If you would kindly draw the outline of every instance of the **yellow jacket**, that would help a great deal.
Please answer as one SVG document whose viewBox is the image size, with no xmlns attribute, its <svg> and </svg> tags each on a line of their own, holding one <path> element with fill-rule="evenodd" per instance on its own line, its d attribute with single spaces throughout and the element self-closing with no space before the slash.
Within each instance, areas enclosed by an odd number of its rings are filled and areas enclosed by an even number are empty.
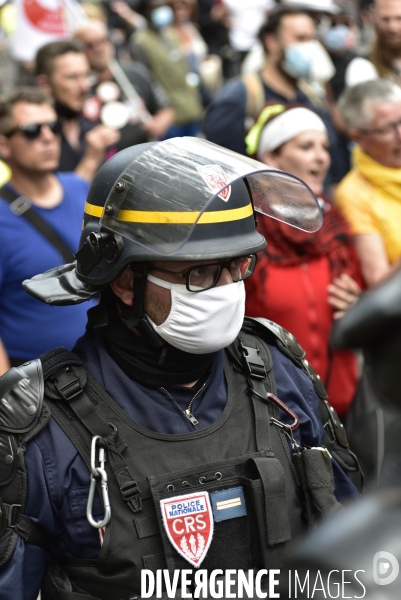
<svg viewBox="0 0 401 600">
<path fill-rule="evenodd" d="M 378 234 L 382 237 L 386 250 L 389 262 L 394 263 L 401 255 L 401 169 L 385 167 L 371 158 L 358 147 L 353 150 L 353 159 L 354 167 L 338 185 L 335 195 L 335 200 L 348 222 L 354 234 L 362 234 L 371 233 Z"/>
</svg>

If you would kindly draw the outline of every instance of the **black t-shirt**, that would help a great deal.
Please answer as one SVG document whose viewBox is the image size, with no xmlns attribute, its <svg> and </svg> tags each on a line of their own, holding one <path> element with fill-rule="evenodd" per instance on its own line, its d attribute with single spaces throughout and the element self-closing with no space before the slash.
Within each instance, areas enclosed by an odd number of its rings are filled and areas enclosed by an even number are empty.
<svg viewBox="0 0 401 600">
<path fill-rule="evenodd" d="M 198 10 L 198 15 L 197 22 L 199 26 L 201 34 L 207 44 L 215 53 L 221 46 L 229 44 L 228 28 L 220 22 L 212 19 L 211 15 L 211 11 L 215 3 L 215 0 L 198 0 L 197 4 Z"/>
<path fill-rule="evenodd" d="M 334 76 L 330 81 L 333 93 L 334 99 L 337 101 L 345 87 L 345 74 L 348 66 L 353 59 L 356 58 L 357 54 L 351 50 L 347 50 L 341 55 L 330 54 L 332 60 L 336 71 Z"/>
<path fill-rule="evenodd" d="M 80 124 L 79 148 L 73 148 L 61 132 L 61 153 L 59 165 L 57 170 L 61 172 L 73 172 L 81 160 L 84 154 L 86 147 L 85 137 L 88 131 L 89 131 L 97 124 L 90 121 L 82 116 L 78 116 L 79 126 Z"/>
</svg>

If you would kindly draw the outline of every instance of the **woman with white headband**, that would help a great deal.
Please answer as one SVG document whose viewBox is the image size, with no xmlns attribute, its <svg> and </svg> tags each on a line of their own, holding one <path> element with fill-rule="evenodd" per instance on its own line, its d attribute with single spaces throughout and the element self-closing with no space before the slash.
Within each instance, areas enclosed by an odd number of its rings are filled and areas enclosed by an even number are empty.
<svg viewBox="0 0 401 600">
<path fill-rule="evenodd" d="M 248 153 L 271 166 L 293 174 L 307 183 L 318 198 L 324 214 L 324 223 L 321 229 L 313 234 L 307 233 L 266 217 L 258 216 L 258 230 L 265 236 L 268 245 L 265 251 L 259 253 L 255 275 L 246 281 L 247 297 L 246 314 L 250 316 L 263 316 L 276 322 L 292 332 L 306 352 L 306 358 L 320 375 L 326 386 L 330 401 L 341 417 L 345 415 L 354 396 L 358 378 L 356 356 L 350 351 L 333 349 L 330 344 L 330 336 L 333 318 L 355 301 L 359 293 L 358 284 L 362 284 L 359 264 L 348 227 L 340 212 L 323 193 L 324 180 L 330 165 L 327 130 L 319 115 L 304 107 L 287 107 L 281 104 L 266 105 L 246 139 Z"/>
</svg>

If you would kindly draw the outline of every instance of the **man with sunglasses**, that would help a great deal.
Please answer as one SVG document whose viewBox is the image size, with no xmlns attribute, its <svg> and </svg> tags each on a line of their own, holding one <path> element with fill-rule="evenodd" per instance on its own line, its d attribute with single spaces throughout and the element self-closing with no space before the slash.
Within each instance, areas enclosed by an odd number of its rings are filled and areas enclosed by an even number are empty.
<svg viewBox="0 0 401 600">
<path fill-rule="evenodd" d="M 363 276 L 369 288 L 373 286 L 395 269 L 401 259 L 401 94 L 400 87 L 394 82 L 384 79 L 378 79 L 361 83 L 346 90 L 340 98 L 339 108 L 347 128 L 349 137 L 356 143 L 353 152 L 353 168 L 340 183 L 336 191 L 336 200 L 348 221 L 355 236 L 355 246 L 360 258 Z"/>
<path fill-rule="evenodd" d="M 14 475 L 10 459 L 0 471 L 0 490 L 10 523 L 0 521 L 0 585 L 3 600 L 34 600 L 42 584 L 42 598 L 71 600 L 156 597 L 145 589 L 142 570 L 149 576 L 187 572 L 196 579 L 199 567 L 213 575 L 216 569 L 242 571 L 279 568 L 306 526 L 301 494 L 308 498 L 308 522 L 339 509 L 337 500 L 353 493 L 353 485 L 322 446 L 323 428 L 318 416 L 320 406 L 336 433 L 343 431 L 323 401 L 324 389 L 292 336 L 271 322 L 244 321 L 244 279 L 253 274 L 257 252 L 265 247 L 265 239 L 256 231 L 254 208 L 313 232 L 321 225 L 321 214 L 316 199 L 301 181 L 197 138 L 176 138 L 162 142 L 143 144 L 121 151 L 100 168 L 87 197 L 81 243 L 75 261 L 24 282 L 26 291 L 46 303 L 65 305 L 100 296 L 99 304 L 89 312 L 88 328 L 71 353 L 59 348 L 0 379 L 0 394 L 14 407 L 13 393 L 25 405 L 21 388 L 29 389 L 29 406 L 21 418 L 12 415 L 5 428 L 0 425 L 0 435 L 23 428 L 25 439 L 32 437 L 25 456 L 28 484 L 27 496 L 19 473 Z M 310 477 L 316 486 L 297 480 L 289 450 L 298 455 L 298 472 Z M 188 597 L 177 592 L 164 593 L 163 597 Z"/>
<path fill-rule="evenodd" d="M 57 344 L 62 344 L 71 348 L 85 326 L 86 310 L 80 307 L 54 310 L 31 301 L 23 292 L 21 285 L 22 280 L 61 262 L 60 252 L 23 214 L 38 216 L 60 236 L 72 253 L 77 244 L 81 227 L 81 215 L 89 184 L 72 173 L 55 173 L 60 156 L 60 125 L 51 99 L 36 88 L 21 88 L 0 99 L 0 155 L 12 171 L 12 178 L 0 192 L 0 336 L 12 365 L 20 364 Z"/>
</svg>

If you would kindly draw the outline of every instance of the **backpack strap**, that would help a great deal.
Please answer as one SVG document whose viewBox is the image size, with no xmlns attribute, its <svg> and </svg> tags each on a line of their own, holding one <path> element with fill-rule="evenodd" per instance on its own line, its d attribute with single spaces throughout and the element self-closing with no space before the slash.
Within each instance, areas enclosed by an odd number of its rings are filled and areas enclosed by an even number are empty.
<svg viewBox="0 0 401 600">
<path fill-rule="evenodd" d="M 17 194 L 8 187 L 4 186 L 0 190 L 0 196 L 9 203 L 11 212 L 18 217 L 22 216 L 57 250 L 67 263 L 71 263 L 75 260 L 74 255 L 68 246 L 51 225 L 45 220 L 32 207 L 32 202 L 25 196 Z"/>
<path fill-rule="evenodd" d="M 247 93 L 246 112 L 246 116 L 256 120 L 265 104 L 265 95 L 262 81 L 260 75 L 257 73 L 243 73 L 241 78 L 246 88 Z"/>
</svg>

